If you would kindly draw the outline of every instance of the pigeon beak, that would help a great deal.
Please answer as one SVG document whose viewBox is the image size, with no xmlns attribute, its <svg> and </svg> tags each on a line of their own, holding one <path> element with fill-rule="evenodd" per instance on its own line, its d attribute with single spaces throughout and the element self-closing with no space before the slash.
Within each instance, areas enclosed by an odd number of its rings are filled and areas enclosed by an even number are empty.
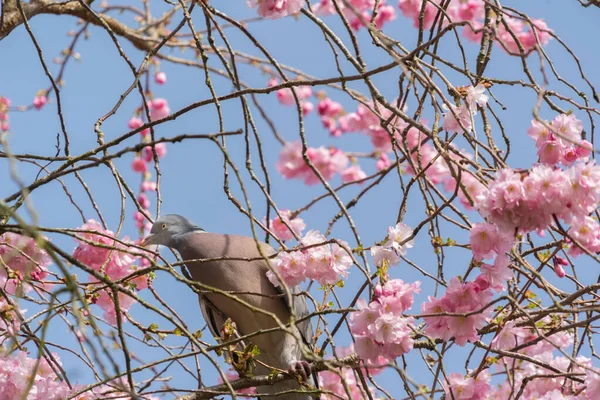
<svg viewBox="0 0 600 400">
<path fill-rule="evenodd" d="M 145 247 L 149 245 L 154 244 L 153 241 L 155 235 L 153 234 L 149 234 L 149 235 L 145 237 L 142 241 L 140 245 L 141 247 Z"/>
</svg>

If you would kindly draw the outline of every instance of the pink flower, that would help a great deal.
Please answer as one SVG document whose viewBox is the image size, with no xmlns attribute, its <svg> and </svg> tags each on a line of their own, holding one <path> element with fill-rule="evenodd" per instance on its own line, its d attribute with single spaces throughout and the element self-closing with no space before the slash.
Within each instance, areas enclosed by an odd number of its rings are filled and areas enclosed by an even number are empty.
<svg viewBox="0 0 600 400">
<path fill-rule="evenodd" d="M 309 169 L 302 156 L 302 144 L 298 141 L 286 143 L 280 153 L 279 159 L 276 165 L 278 172 L 283 175 L 285 179 L 300 178 L 306 174 Z"/>
<path fill-rule="evenodd" d="M 156 191 L 156 182 L 152 181 L 143 181 L 141 185 L 141 191 L 145 192 L 148 191 Z"/>
<path fill-rule="evenodd" d="M 420 293 L 421 291 L 420 286 L 421 282 L 417 281 L 411 284 L 407 284 L 399 279 L 393 279 L 386 282 L 383 286 L 378 283 L 375 289 L 375 299 L 382 305 L 385 312 L 390 312 L 398 314 L 403 312 L 411 308 L 414 300 L 413 297 L 414 293 Z"/>
<path fill-rule="evenodd" d="M 491 291 L 487 289 L 482 290 L 478 284 L 474 282 L 461 283 L 455 276 L 450 282 L 444 295 L 439 299 L 429 297 L 429 302 L 422 304 L 422 314 L 456 313 L 463 314 L 481 310 L 480 312 L 467 316 L 427 316 L 423 318 L 427 325 L 424 331 L 430 336 L 444 340 L 448 340 L 453 336 L 458 346 L 464 346 L 467 341 L 472 342 L 479 340 L 477 330 L 482 328 L 491 312 L 490 307 L 483 309 L 493 297 Z"/>
<path fill-rule="evenodd" d="M 451 104 L 449 110 L 446 105 L 444 103 L 444 108 L 448 109 L 448 110 L 444 115 L 444 120 L 442 126 L 443 129 L 448 132 L 463 132 L 463 128 L 467 131 L 471 131 L 472 119 L 471 113 L 469 109 L 466 105 L 462 105 L 458 107 Z"/>
<path fill-rule="evenodd" d="M 48 267 L 51 263 L 51 259 L 45 250 L 39 247 L 35 240 L 29 237 L 10 232 L 0 235 L 0 290 L 4 290 L 11 294 L 15 293 L 19 283 L 25 280 L 41 281 L 48 276 Z M 28 285 L 26 285 L 26 291 L 32 288 Z M 7 267 L 12 271 L 7 271 Z"/>
<path fill-rule="evenodd" d="M 276 91 L 277 98 L 281 104 L 286 105 L 295 105 L 295 100 L 293 92 L 291 88 L 283 88 Z M 293 88 L 299 101 L 307 100 L 312 94 L 312 90 L 310 86 L 301 86 Z M 268 87 L 277 84 L 277 79 L 269 81 Z"/>
<path fill-rule="evenodd" d="M 154 149 L 156 152 L 159 159 L 164 157 L 166 153 L 166 143 L 162 142 L 161 143 L 157 143 L 153 145 Z M 143 157 L 144 161 L 149 162 L 153 161 L 154 157 L 153 151 L 151 146 L 146 146 L 143 150 Z"/>
<path fill-rule="evenodd" d="M 585 370 L 586 376 L 585 380 L 587 385 L 585 393 L 588 400 L 592 400 L 600 398 L 600 373 L 596 370 Z"/>
<path fill-rule="evenodd" d="M 154 77 L 156 83 L 160 85 L 162 85 L 166 83 L 167 79 L 166 73 L 162 72 L 157 72 Z"/>
<path fill-rule="evenodd" d="M 148 107 L 150 111 L 151 118 L 153 121 L 162 119 L 167 117 L 171 112 L 170 108 L 169 108 L 167 100 L 163 98 L 158 98 L 148 102 Z"/>
<path fill-rule="evenodd" d="M 483 263 L 480 267 L 482 277 L 485 277 L 485 281 L 489 288 L 497 292 L 500 292 L 506 289 L 505 284 L 508 281 L 513 278 L 513 274 L 510 268 L 510 261 L 506 255 L 498 255 L 493 265 Z"/>
<path fill-rule="evenodd" d="M 497 350 L 509 350 L 515 347 L 519 346 L 524 343 L 524 339 L 529 335 L 526 329 L 519 327 L 517 327 L 515 321 L 508 321 L 502 328 L 498 334 L 494 338 L 491 343 L 491 348 Z"/>
<path fill-rule="evenodd" d="M 412 317 L 405 317 L 401 314 L 413 304 L 412 294 L 420 292 L 420 281 L 410 285 L 405 285 L 401 280 L 386 283 L 383 287 L 379 284 L 376 290 L 378 296 L 376 300 L 367 305 L 363 300 L 359 300 L 357 304 L 360 310 L 352 314 L 350 320 L 351 331 L 356 339 L 355 347 L 358 355 L 367 365 L 381 365 L 384 360 L 392 360 L 410 351 L 413 347 L 413 340 L 411 336 L 414 329 L 414 321 Z"/>
<path fill-rule="evenodd" d="M 467 91 L 467 96 L 466 101 L 469 106 L 472 113 L 476 112 L 478 106 L 482 108 L 486 105 L 488 101 L 488 97 L 485 93 L 486 89 L 484 85 L 480 83 L 476 87 L 468 86 Z"/>
<path fill-rule="evenodd" d="M 414 247 L 414 240 L 410 239 L 413 234 L 413 230 L 407 225 L 403 223 L 399 222 L 393 227 L 388 227 L 388 241 L 389 245 L 393 248 L 396 253 L 402 256 L 406 255 L 406 249 Z"/>
<path fill-rule="evenodd" d="M 38 110 L 40 110 L 47 102 L 47 97 L 44 95 L 39 95 L 35 97 L 33 101 L 33 106 Z"/>
<path fill-rule="evenodd" d="M 143 173 L 147 171 L 147 166 L 145 161 L 140 157 L 135 157 L 133 161 L 131 166 L 134 171 L 139 173 Z"/>
<path fill-rule="evenodd" d="M 375 20 L 375 24 L 377 29 L 382 29 L 385 23 L 392 21 L 396 19 L 396 14 L 395 10 L 393 6 L 380 3 L 378 9 L 378 13 Z"/>
<path fill-rule="evenodd" d="M 133 117 L 129 120 L 128 125 L 128 127 L 133 130 L 138 128 L 144 125 L 143 121 L 139 118 L 135 117 Z M 143 130 L 139 133 L 143 136 L 145 136 L 151 131 L 149 130 L 151 129 L 147 128 Z"/>
<path fill-rule="evenodd" d="M 294 236 L 288 227 L 283 223 L 285 222 L 292 230 L 292 231 L 298 235 L 301 235 L 302 231 L 306 228 L 306 226 L 302 218 L 297 217 L 290 220 L 289 217 L 292 211 L 286 210 L 280 210 L 280 213 L 283 219 L 283 220 L 279 217 L 275 217 L 268 225 L 269 229 L 272 230 L 279 239 L 284 241 L 289 240 L 293 240 Z"/>
<path fill-rule="evenodd" d="M 361 180 L 367 177 L 366 173 L 361 169 L 359 165 L 354 165 L 342 171 L 341 172 L 341 178 L 343 183 L 353 182 Z M 362 181 L 361 184 L 365 184 Z"/>
<path fill-rule="evenodd" d="M 490 379 L 489 374 L 485 371 L 481 371 L 476 378 L 465 376 L 461 374 L 453 373 L 447 376 L 446 380 L 443 385 L 446 394 L 446 398 L 457 400 L 487 400 L 490 391 L 490 387 L 489 383 Z"/>
<path fill-rule="evenodd" d="M 142 208 L 147 209 L 150 207 L 150 201 L 145 193 L 141 193 L 138 197 L 137 199 L 140 204 Z"/>
<path fill-rule="evenodd" d="M 512 243 L 512 238 L 500 231 L 495 225 L 487 223 L 474 223 L 470 231 L 470 240 L 471 248 L 473 252 L 473 256 L 476 261 L 480 261 L 484 259 L 490 258 L 494 255 L 501 255 L 510 250 Z"/>
<path fill-rule="evenodd" d="M 342 106 L 337 102 L 333 101 L 329 98 L 325 98 L 318 103 L 317 107 L 317 111 L 320 116 L 335 117 L 339 115 L 343 110 Z"/>
<path fill-rule="evenodd" d="M 303 2 L 302 0 L 247 0 L 247 4 L 249 8 L 254 8 L 258 7 L 257 11 L 259 16 L 266 18 L 276 19 L 297 13 L 302 8 Z"/>
<path fill-rule="evenodd" d="M 297 250 L 290 252 L 280 252 L 273 260 L 274 267 L 289 287 L 297 285 L 308 279 L 314 280 L 323 285 L 335 284 L 342 278 L 347 277 L 349 268 L 353 265 L 350 249 L 346 242 L 339 240 L 339 244 L 331 246 L 327 243 L 320 245 L 328 240 L 316 230 L 310 230 L 301 240 Z M 276 275 L 269 270 L 267 277 L 275 286 L 281 286 Z"/>
<path fill-rule="evenodd" d="M 387 168 L 391 165 L 391 163 L 389 159 L 385 153 L 382 153 L 376 163 L 376 167 L 378 171 L 380 171 Z"/>
<path fill-rule="evenodd" d="M 302 110 L 303 116 L 307 116 L 309 114 L 313 111 L 314 107 L 313 103 L 309 101 L 306 101 L 302 102 Z"/>
</svg>

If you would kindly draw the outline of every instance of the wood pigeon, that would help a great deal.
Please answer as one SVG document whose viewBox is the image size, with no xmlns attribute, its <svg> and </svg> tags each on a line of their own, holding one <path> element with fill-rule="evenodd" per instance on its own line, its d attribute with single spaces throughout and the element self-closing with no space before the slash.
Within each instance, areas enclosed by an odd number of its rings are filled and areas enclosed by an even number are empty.
<svg viewBox="0 0 600 400">
<path fill-rule="evenodd" d="M 182 216 L 172 214 L 163 216 L 155 221 L 148 236 L 142 242 L 142 246 L 153 245 L 163 245 L 178 251 L 193 279 L 203 284 L 228 292 L 256 309 L 261 309 L 273 314 L 284 324 L 288 324 L 292 307 L 297 319 L 309 314 L 305 298 L 299 295 L 299 287 L 290 288 L 293 298 L 291 307 L 282 289 L 273 285 L 266 276 L 269 266 L 258 250 L 259 244 L 265 257 L 273 256 L 277 252 L 270 246 L 251 237 L 207 232 Z M 272 316 L 258 312 L 243 304 L 222 294 L 205 292 L 199 295 L 201 310 L 213 335 L 220 339 L 222 329 L 228 318 L 233 321 L 240 336 L 279 326 Z M 314 386 L 318 385 L 316 374 L 312 376 L 309 364 L 302 356 L 301 343 L 292 335 L 281 330 L 253 335 L 249 340 L 259 348 L 260 352 L 255 358 L 268 366 L 288 371 Z M 287 380 L 279 383 L 256 388 L 259 394 L 268 394 L 301 389 L 297 380 Z M 294 331 L 310 349 L 313 333 L 312 322 L 308 319 L 295 324 Z M 318 397 L 305 393 L 289 393 L 274 397 L 269 395 L 267 399 L 311 400 Z M 271 370 L 257 363 L 254 375 L 270 374 Z M 208 259 L 231 258 L 222 260 L 204 262 L 187 260 Z"/>
</svg>

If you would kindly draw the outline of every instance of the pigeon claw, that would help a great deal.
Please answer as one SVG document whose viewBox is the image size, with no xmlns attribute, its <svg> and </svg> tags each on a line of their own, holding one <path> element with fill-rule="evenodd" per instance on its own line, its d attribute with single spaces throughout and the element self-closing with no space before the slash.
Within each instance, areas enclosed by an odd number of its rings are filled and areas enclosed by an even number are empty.
<svg viewBox="0 0 600 400">
<path fill-rule="evenodd" d="M 308 378 L 311 374 L 311 369 L 310 365 L 307 361 L 301 360 L 303 361 L 298 361 L 293 364 L 288 371 L 290 375 L 300 378 L 303 382 L 308 382 Z"/>
</svg>

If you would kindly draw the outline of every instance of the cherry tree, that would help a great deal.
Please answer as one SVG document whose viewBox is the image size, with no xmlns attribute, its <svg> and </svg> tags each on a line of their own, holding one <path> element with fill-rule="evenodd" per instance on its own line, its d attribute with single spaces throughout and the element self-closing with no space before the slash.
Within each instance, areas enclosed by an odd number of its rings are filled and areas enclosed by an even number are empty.
<svg viewBox="0 0 600 400">
<path fill-rule="evenodd" d="M 239 347 L 234 324 L 226 323 L 219 338 L 212 338 L 200 314 L 196 295 L 210 289 L 192 280 L 178 255 L 139 245 L 163 210 L 183 214 L 210 231 L 242 233 L 277 248 L 266 277 L 277 287 L 302 286 L 315 330 L 306 356 L 319 377 L 317 387 L 303 383 L 300 389 L 321 399 L 555 399 L 590 400 L 600 398 L 600 360 L 594 344 L 598 314 L 600 231 L 600 168 L 595 161 L 595 125 L 599 115 L 598 77 L 588 74 L 590 54 L 577 54 L 576 47 L 595 54 L 597 28 L 583 21 L 598 19 L 598 0 L 577 0 L 535 8 L 526 2 L 489 0 L 331 0 L 168 1 L 3 0 L 0 26 L 3 78 L 0 95 L 0 399 L 164 399 L 253 398 L 258 387 L 297 377 L 275 368 L 268 377 L 252 373 L 259 347 Z M 566 11 L 558 27 L 543 18 Z M 573 31 L 578 43 L 569 43 L 562 35 Z"/>
</svg>

